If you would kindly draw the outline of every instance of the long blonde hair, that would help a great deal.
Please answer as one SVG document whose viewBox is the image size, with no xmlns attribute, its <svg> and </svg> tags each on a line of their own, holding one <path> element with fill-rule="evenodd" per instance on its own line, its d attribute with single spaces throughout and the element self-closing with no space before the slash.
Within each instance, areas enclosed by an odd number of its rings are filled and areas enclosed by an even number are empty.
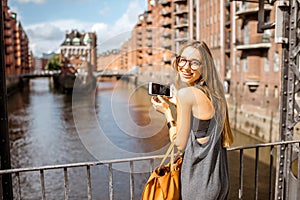
<svg viewBox="0 0 300 200">
<path fill-rule="evenodd" d="M 222 129 L 221 133 L 222 141 L 222 146 L 226 148 L 230 146 L 233 142 L 234 138 L 232 131 L 230 127 L 228 112 L 227 104 L 225 96 L 224 87 L 219 74 L 215 66 L 211 52 L 205 42 L 201 41 L 193 41 L 182 47 L 179 53 L 180 56 L 184 50 L 188 47 L 192 47 L 198 50 L 202 57 L 203 64 L 201 66 L 198 70 L 200 73 L 200 78 L 196 81 L 194 86 L 202 88 L 209 97 L 210 97 L 214 107 L 216 115 L 215 114 L 216 121 Z M 176 76 L 176 81 L 175 85 L 180 88 L 182 87 L 182 83 L 180 80 L 178 72 Z M 174 59 L 172 65 L 174 70 L 178 71 L 177 64 L 177 59 Z"/>
</svg>

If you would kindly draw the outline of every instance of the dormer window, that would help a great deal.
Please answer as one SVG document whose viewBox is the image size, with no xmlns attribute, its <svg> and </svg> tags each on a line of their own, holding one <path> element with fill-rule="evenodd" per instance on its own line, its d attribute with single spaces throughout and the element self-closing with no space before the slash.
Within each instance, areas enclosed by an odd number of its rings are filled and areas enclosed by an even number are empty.
<svg viewBox="0 0 300 200">
<path fill-rule="evenodd" d="M 65 41 L 66 44 L 69 45 L 70 45 L 71 41 L 70 38 L 67 38 Z"/>
<path fill-rule="evenodd" d="M 72 42 L 73 42 L 73 45 L 80 45 L 80 39 L 76 37 L 75 37 Z"/>
</svg>

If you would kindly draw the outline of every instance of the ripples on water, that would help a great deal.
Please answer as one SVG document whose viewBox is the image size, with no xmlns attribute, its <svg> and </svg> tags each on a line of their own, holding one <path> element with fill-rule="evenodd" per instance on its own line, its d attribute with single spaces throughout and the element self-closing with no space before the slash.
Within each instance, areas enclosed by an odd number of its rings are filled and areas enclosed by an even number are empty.
<svg viewBox="0 0 300 200">
<path fill-rule="evenodd" d="M 36 79 L 30 81 L 29 88 L 25 88 L 22 92 L 10 96 L 8 105 L 9 115 L 9 128 L 10 132 L 12 168 L 29 167 L 91 161 L 96 161 L 96 159 L 86 148 L 83 144 L 79 136 L 73 116 L 73 109 L 86 109 L 85 101 L 80 103 L 78 108 L 72 108 L 72 95 L 62 94 L 53 90 L 51 83 L 48 79 Z M 139 89 L 131 94 L 127 94 L 130 88 L 135 87 L 125 83 L 116 89 L 116 82 L 101 82 L 96 94 L 94 107 L 98 120 L 105 132 L 107 137 L 116 145 L 130 152 L 148 152 L 158 147 L 162 147 L 168 144 L 168 138 L 165 129 L 160 133 L 150 139 L 144 139 L 134 138 L 124 134 L 116 124 L 111 108 L 111 100 L 114 89 L 116 97 L 120 98 L 118 103 L 129 103 L 128 108 L 133 121 L 141 127 L 150 123 L 149 112 L 150 99 L 147 93 L 144 89 Z M 51 170 L 45 172 L 45 182 L 47 195 L 47 199 L 63 199 L 64 194 L 63 187 L 63 170 Z M 97 199 L 108 199 L 108 171 L 106 166 L 92 167 L 92 184 L 94 188 L 93 195 Z M 41 196 L 40 181 L 38 172 L 25 173 L 21 175 L 22 196 L 26 199 L 40 199 L 36 196 Z M 86 180 L 86 175 L 85 167 L 78 169 L 71 169 L 69 172 L 70 180 L 70 195 L 75 199 L 85 199 L 87 191 L 86 181 L 80 183 L 79 180 Z M 127 195 L 129 198 L 129 178 L 127 173 L 120 171 L 114 171 L 115 195 L 116 199 L 123 199 L 119 196 Z M 140 176 L 135 183 L 138 188 L 136 192 L 140 193 L 147 176 L 135 175 Z M 90 127 L 92 123 L 86 119 L 86 121 L 81 122 L 91 129 L 95 129 L 95 127 Z M 119 158 L 116 152 L 104 152 L 108 155 Z M 122 94 L 123 91 L 124 95 L 129 95 L 129 99 L 123 99 L 118 93 Z M 100 149 L 102 144 L 98 144 Z M 56 191 L 51 193 L 47 191 Z"/>
<path fill-rule="evenodd" d="M 9 97 L 8 109 L 9 113 L 9 126 L 11 145 L 12 168 L 31 167 L 91 161 L 96 161 L 98 155 L 93 155 L 92 149 L 104 153 L 106 157 L 117 158 L 124 157 L 116 151 L 105 151 L 104 144 L 98 143 L 93 143 L 93 148 L 87 147 L 83 134 L 96 134 L 99 126 L 113 146 L 127 151 L 129 156 L 135 153 L 147 153 L 163 148 L 168 144 L 167 129 L 163 127 L 159 129 L 152 129 L 156 134 L 148 138 L 139 137 L 148 134 L 149 130 L 142 129 L 154 123 L 161 123 L 163 117 L 159 114 L 151 114 L 150 98 L 145 89 L 139 88 L 125 82 L 104 82 L 98 83 L 98 88 L 94 97 L 94 104 L 91 108 L 90 101 L 81 101 L 87 97 L 82 95 L 72 104 L 72 95 L 62 94 L 53 89 L 50 79 L 43 78 L 31 80 L 28 88 Z M 46 199 L 64 199 L 64 190 L 63 170 L 50 170 L 45 172 Z M 86 168 L 75 168 L 68 171 L 71 199 L 87 199 Z M 91 167 L 93 199 L 108 199 L 108 170 L 106 166 Z M 41 192 L 39 172 L 31 172 L 29 173 L 21 173 L 21 192 L 23 199 L 41 199 Z M 114 170 L 114 189 L 115 199 L 129 199 L 129 174 L 119 170 Z M 137 173 L 135 177 L 135 195 L 138 200 L 149 174 Z M 257 143 L 257 141 L 238 135 L 236 142 L 237 145 L 248 143 Z M 229 164 L 236 163 L 237 154 L 229 153 Z M 127 127 L 128 120 L 132 120 L 135 125 L 140 128 Z M 238 167 L 233 167 L 231 171 L 231 176 L 237 176 L 237 171 Z M 94 112 L 96 115 L 97 121 L 88 121 Z M 233 182 L 233 188 L 237 189 L 238 185 Z M 124 113 L 126 109 L 128 113 Z"/>
</svg>

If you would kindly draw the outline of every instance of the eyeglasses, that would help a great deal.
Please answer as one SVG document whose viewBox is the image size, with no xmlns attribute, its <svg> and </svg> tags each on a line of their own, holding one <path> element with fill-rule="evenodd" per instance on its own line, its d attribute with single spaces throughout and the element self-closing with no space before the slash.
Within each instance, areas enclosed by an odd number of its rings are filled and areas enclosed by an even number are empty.
<svg viewBox="0 0 300 200">
<path fill-rule="evenodd" d="M 200 61 L 195 59 L 189 60 L 183 57 L 179 56 L 176 57 L 177 65 L 180 67 L 184 67 L 188 62 L 190 66 L 190 67 L 192 70 L 196 70 L 200 68 L 201 63 Z"/>
</svg>

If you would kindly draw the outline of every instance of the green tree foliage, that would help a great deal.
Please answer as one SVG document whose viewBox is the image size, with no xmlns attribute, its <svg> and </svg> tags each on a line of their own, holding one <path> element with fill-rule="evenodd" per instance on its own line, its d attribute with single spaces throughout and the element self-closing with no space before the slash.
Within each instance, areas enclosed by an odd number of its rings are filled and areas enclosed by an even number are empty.
<svg viewBox="0 0 300 200">
<path fill-rule="evenodd" d="M 46 70 L 60 70 L 61 68 L 61 63 L 59 59 L 59 54 L 54 54 L 49 60 L 45 67 Z"/>
</svg>

